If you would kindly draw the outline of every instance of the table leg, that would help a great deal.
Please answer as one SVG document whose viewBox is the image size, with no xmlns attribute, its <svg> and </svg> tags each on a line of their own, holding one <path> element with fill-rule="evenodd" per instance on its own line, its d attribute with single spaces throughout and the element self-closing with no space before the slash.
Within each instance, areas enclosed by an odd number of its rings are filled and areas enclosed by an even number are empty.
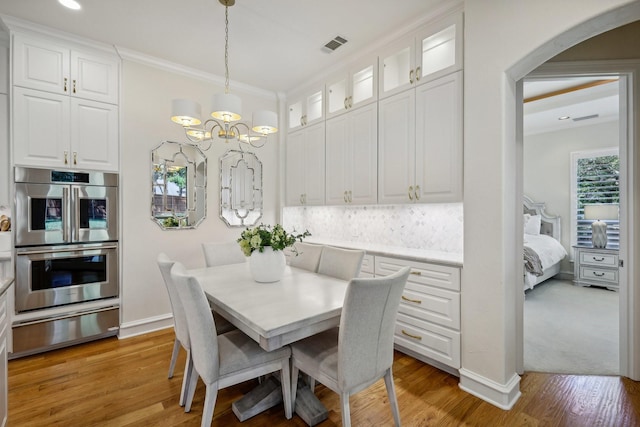
<svg viewBox="0 0 640 427">
<path fill-rule="evenodd" d="M 328 411 L 315 395 L 309 387 L 310 386 L 299 377 L 298 382 L 295 404 L 295 413 L 303 419 L 307 425 L 314 426 L 327 419 L 328 417 Z"/>
</svg>

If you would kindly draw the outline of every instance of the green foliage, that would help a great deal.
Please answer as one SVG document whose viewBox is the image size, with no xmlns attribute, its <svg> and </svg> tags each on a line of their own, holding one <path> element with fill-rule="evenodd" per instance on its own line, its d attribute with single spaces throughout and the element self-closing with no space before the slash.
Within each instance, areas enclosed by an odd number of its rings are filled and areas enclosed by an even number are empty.
<svg viewBox="0 0 640 427">
<path fill-rule="evenodd" d="M 286 232 L 279 223 L 273 226 L 261 224 L 253 228 L 248 228 L 241 233 L 241 237 L 237 240 L 243 252 L 246 256 L 250 256 L 253 251 L 257 250 L 260 252 L 264 252 L 264 247 L 269 246 L 276 250 L 282 250 L 292 245 L 297 241 L 302 241 L 303 238 L 311 235 L 307 229 L 304 233 L 296 234 Z"/>
</svg>

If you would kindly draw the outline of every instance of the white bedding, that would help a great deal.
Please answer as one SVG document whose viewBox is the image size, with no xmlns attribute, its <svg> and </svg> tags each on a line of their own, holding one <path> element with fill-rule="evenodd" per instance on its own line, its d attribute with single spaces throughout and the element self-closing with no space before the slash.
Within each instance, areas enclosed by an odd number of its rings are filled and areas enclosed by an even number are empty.
<svg viewBox="0 0 640 427">
<path fill-rule="evenodd" d="M 552 237 L 550 236 L 541 234 L 537 235 L 526 234 L 524 237 L 524 244 L 534 250 L 539 256 L 543 270 L 545 270 L 562 260 L 568 255 L 562 244 Z"/>
</svg>

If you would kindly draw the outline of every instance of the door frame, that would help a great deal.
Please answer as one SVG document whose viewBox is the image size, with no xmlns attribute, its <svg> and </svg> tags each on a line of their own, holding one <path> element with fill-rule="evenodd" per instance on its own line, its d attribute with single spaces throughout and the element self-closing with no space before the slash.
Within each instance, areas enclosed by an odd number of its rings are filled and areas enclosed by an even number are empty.
<svg viewBox="0 0 640 427">
<path fill-rule="evenodd" d="M 620 228 L 629 232 L 621 233 L 620 240 L 620 259 L 625 263 L 619 270 L 620 289 L 619 293 L 619 335 L 620 375 L 636 380 L 640 380 L 640 370 L 636 358 L 640 356 L 640 341 L 634 332 L 640 331 L 640 284 L 635 284 L 633 279 L 636 273 L 634 262 L 637 254 L 635 249 L 639 244 L 633 224 L 637 222 L 640 210 L 634 207 L 640 200 L 634 200 L 634 177 L 640 164 L 639 153 L 636 129 L 639 125 L 637 106 L 640 68 L 640 60 L 606 60 L 602 61 L 553 62 L 544 64 L 516 82 L 516 137 L 518 162 L 520 166 L 517 173 L 517 200 L 523 201 L 523 176 L 522 172 L 523 156 L 523 81 L 528 78 L 580 77 L 593 75 L 616 74 L 620 76 L 619 142 L 620 170 L 621 177 L 620 184 Z M 524 371 L 524 292 L 518 292 L 516 300 L 516 371 L 521 375 Z M 518 236 L 516 244 L 523 247 L 522 236 Z M 517 266 L 521 274 L 517 277 L 523 277 L 523 264 Z M 517 214 L 521 219 L 521 209 Z"/>
</svg>

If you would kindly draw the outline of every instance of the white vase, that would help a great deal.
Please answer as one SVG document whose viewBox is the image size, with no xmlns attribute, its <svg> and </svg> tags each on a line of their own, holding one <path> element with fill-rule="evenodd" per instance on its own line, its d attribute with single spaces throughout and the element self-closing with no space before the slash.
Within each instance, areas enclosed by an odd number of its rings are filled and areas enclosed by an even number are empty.
<svg viewBox="0 0 640 427">
<path fill-rule="evenodd" d="M 263 252 L 256 251 L 252 252 L 249 261 L 251 272 L 253 277 L 256 282 L 261 282 L 266 283 L 279 281 L 283 275 L 286 263 L 283 251 L 278 250 L 274 251 L 270 246 L 264 247 Z"/>
</svg>

